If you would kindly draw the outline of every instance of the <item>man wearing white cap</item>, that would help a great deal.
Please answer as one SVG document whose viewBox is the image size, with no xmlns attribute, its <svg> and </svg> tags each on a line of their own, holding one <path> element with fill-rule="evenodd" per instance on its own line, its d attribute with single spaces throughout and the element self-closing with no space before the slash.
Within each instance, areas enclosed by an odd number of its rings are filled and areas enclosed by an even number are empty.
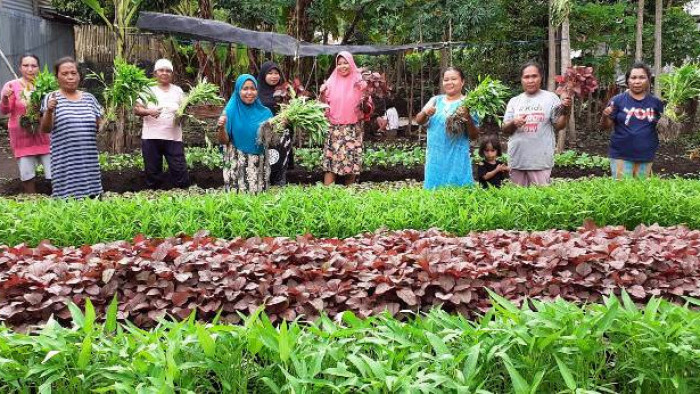
<svg viewBox="0 0 700 394">
<path fill-rule="evenodd" d="M 171 83 L 173 79 L 173 65 L 168 59 L 159 59 L 154 65 L 154 75 L 159 84 L 150 88 L 157 99 L 157 103 L 146 103 L 138 102 L 134 108 L 134 114 L 143 117 L 142 144 L 142 152 L 145 166 L 147 187 L 155 189 L 163 185 L 163 158 L 165 158 L 169 168 L 170 183 L 177 187 L 183 188 L 188 186 L 189 181 L 182 139 L 182 130 L 179 120 L 175 119 L 176 112 L 185 96 L 181 88 Z"/>
</svg>

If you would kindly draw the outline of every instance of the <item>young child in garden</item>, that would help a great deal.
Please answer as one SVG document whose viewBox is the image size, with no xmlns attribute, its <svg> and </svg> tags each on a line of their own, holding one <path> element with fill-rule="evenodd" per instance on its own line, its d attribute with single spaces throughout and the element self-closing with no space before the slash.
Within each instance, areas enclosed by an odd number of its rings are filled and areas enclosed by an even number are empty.
<svg viewBox="0 0 700 394">
<path fill-rule="evenodd" d="M 483 188 L 494 187 L 499 188 L 508 175 L 509 169 L 508 165 L 499 160 L 502 155 L 502 148 L 498 137 L 492 135 L 484 137 L 481 141 L 479 149 L 479 154 L 483 159 L 478 168 L 478 180 Z"/>
</svg>

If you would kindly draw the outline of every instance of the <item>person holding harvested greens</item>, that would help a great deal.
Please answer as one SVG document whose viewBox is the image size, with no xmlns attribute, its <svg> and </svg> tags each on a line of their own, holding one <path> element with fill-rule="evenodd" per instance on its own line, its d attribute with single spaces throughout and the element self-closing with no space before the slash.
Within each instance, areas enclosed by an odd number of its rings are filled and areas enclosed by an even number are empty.
<svg viewBox="0 0 700 394">
<path fill-rule="evenodd" d="M 464 114 L 467 124 L 466 130 L 455 135 L 447 128 L 447 119 L 455 113 L 462 103 L 464 96 L 462 92 L 465 83 L 463 71 L 454 67 L 449 67 L 442 74 L 442 87 L 444 94 L 432 97 L 416 116 L 416 122 L 420 124 L 427 123 L 427 142 L 424 189 L 433 189 L 445 186 L 469 186 L 474 184 L 470 154 L 470 138 L 477 138 L 479 132 L 478 125 L 479 119 L 465 108 Z"/>
<path fill-rule="evenodd" d="M 364 97 L 363 92 L 367 83 L 362 79 L 362 75 L 356 65 L 353 57 L 349 52 L 343 51 L 336 56 L 336 66 L 330 77 L 320 88 L 321 100 L 329 105 L 326 114 L 330 122 L 330 128 L 323 152 L 322 167 L 324 173 L 324 185 L 334 184 L 337 176 L 345 176 L 345 185 L 354 183 L 362 168 L 363 142 L 362 117 L 361 104 Z"/>
<path fill-rule="evenodd" d="M 226 190 L 255 193 L 266 190 L 269 186 L 270 168 L 265 148 L 259 143 L 258 133 L 261 125 L 273 116 L 272 111 L 263 105 L 258 96 L 258 87 L 256 79 L 252 75 L 244 74 L 236 79 L 234 91 L 223 113 L 218 122 L 220 143 L 225 144 L 223 176 Z"/>
<path fill-rule="evenodd" d="M 510 136 L 508 143 L 508 148 L 511 182 L 524 187 L 535 185 L 549 185 L 552 169 L 554 165 L 555 137 L 555 131 L 561 130 L 567 126 L 571 110 L 571 98 L 563 94 L 561 98 L 551 92 L 541 89 L 542 81 L 542 68 L 538 63 L 528 62 L 521 69 L 521 82 L 524 92 L 510 100 L 507 105 L 502 129 L 505 134 Z"/>
<path fill-rule="evenodd" d="M 51 133 L 52 196 L 61 198 L 72 197 L 78 198 L 87 197 L 99 197 L 103 192 L 97 146 L 97 132 L 102 113 L 102 109 L 94 96 L 90 93 L 79 90 L 80 79 L 77 64 L 73 58 L 65 57 L 58 60 L 54 68 L 59 87 L 58 91 L 50 93 L 44 98 L 41 108 L 40 130 L 45 133 Z"/>
<path fill-rule="evenodd" d="M 157 100 L 157 103 L 149 103 L 137 102 L 134 108 L 134 114 L 143 117 L 143 126 L 141 139 L 142 151 L 146 175 L 146 186 L 153 189 L 163 186 L 163 158 L 167 161 L 170 181 L 175 187 L 186 188 L 189 184 L 189 180 L 183 142 L 182 138 L 183 134 L 180 121 L 176 117 L 176 112 L 185 98 L 185 94 L 179 86 L 172 84 L 173 78 L 173 65 L 168 59 L 160 59 L 155 63 L 154 74 L 158 84 L 149 88 Z"/>
<path fill-rule="evenodd" d="M 45 178 L 51 180 L 50 149 L 50 135 L 33 130 L 22 126 L 20 119 L 26 113 L 30 95 L 34 89 L 35 78 L 39 71 L 40 65 L 39 58 L 31 54 L 26 54 L 20 58 L 20 69 L 22 77 L 6 83 L 0 92 L 0 113 L 9 115 L 8 129 L 9 133 L 10 145 L 19 168 L 20 178 L 25 193 L 36 193 L 36 186 L 35 182 L 36 168 L 39 164 L 43 165 Z"/>
<path fill-rule="evenodd" d="M 279 102 L 275 98 L 274 93 L 280 86 L 284 84 L 285 80 L 278 65 L 270 60 L 262 64 L 257 80 L 259 89 L 258 94 L 262 103 L 276 115 L 279 111 Z M 274 186 L 284 186 L 286 183 L 286 171 L 292 156 L 292 134 L 289 130 L 285 130 L 285 132 L 281 135 L 279 144 L 269 147 L 268 152 L 271 170 L 270 179 L 270 184 Z"/>
<path fill-rule="evenodd" d="M 483 188 L 495 187 L 500 188 L 504 180 L 508 178 L 509 166 L 499 159 L 502 155 L 502 148 L 498 137 L 494 135 L 490 135 L 483 138 L 480 144 L 479 150 L 479 154 L 484 160 L 479 164 L 477 172 L 479 182 Z"/>
<path fill-rule="evenodd" d="M 614 127 L 610 143 L 609 154 L 613 179 L 619 179 L 630 177 L 646 178 L 652 174 L 652 164 L 659 145 L 657 126 L 664 109 L 662 101 L 650 93 L 651 69 L 643 63 L 635 63 L 626 74 L 627 91 L 612 98 L 603 112 L 601 123 L 602 128 L 608 130 Z"/>
</svg>

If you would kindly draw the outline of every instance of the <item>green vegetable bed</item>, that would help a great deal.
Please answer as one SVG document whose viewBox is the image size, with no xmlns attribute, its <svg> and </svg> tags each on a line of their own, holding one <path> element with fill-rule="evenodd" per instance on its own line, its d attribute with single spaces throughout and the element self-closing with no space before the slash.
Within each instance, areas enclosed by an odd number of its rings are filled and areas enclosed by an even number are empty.
<svg viewBox="0 0 700 394">
<path fill-rule="evenodd" d="M 215 237 L 232 238 L 239 236 L 295 236 L 307 233 L 320 237 L 351 237 L 362 232 L 380 229 L 426 229 L 436 227 L 457 234 L 464 234 L 476 230 L 503 229 L 539 230 L 552 229 L 576 229 L 589 217 L 599 225 L 623 225 L 631 229 L 640 224 L 659 224 L 665 226 L 684 224 L 693 229 L 700 229 L 700 182 L 692 180 L 679 180 L 616 181 L 608 179 L 595 179 L 586 181 L 563 183 L 545 188 L 527 188 L 507 187 L 497 190 L 483 190 L 479 188 L 461 188 L 433 191 L 411 188 L 392 191 L 382 190 L 360 190 L 337 187 L 289 187 L 257 195 L 219 193 L 193 197 L 163 194 L 152 196 L 138 194 L 130 198 L 118 197 L 103 200 L 68 200 L 36 199 L 28 200 L 0 199 L 0 244 L 15 245 L 23 242 L 32 245 L 49 238 L 55 246 L 90 244 L 115 240 L 130 239 L 139 233 L 151 237 L 168 237 L 183 232 L 191 235 L 205 228 Z"/>
<path fill-rule="evenodd" d="M 192 319 L 179 323 L 165 323 L 150 331 L 116 323 L 116 302 L 111 305 L 105 324 L 95 323 L 95 311 L 88 303 L 85 314 L 73 306 L 74 328 L 62 328 L 52 320 L 35 336 L 13 332 L 0 326 L 0 391 L 6 393 L 43 392 L 70 393 L 114 392 L 172 392 L 195 393 L 243 392 L 286 393 L 402 393 L 407 392 L 492 393 L 696 393 L 700 391 L 700 312 L 654 298 L 641 311 L 624 292 L 621 299 L 613 297 L 600 304 L 582 307 L 559 300 L 550 304 L 532 300 L 530 308 L 521 309 L 493 294 L 495 306 L 476 322 L 435 310 L 403 322 L 387 317 L 360 319 L 346 312 L 337 323 L 324 317 L 311 324 L 292 323 L 273 326 L 264 315 L 255 314 L 240 325 L 201 325 Z M 687 300 L 697 305 L 699 300 Z"/>
</svg>

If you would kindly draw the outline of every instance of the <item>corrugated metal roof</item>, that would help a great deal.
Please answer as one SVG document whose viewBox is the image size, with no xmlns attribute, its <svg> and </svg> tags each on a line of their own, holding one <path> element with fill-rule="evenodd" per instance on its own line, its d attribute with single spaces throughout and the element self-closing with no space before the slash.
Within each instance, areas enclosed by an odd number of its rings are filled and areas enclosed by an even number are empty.
<svg viewBox="0 0 700 394">
<path fill-rule="evenodd" d="M 33 0 L 2 0 L 0 8 L 1 9 L 34 14 Z"/>
</svg>

